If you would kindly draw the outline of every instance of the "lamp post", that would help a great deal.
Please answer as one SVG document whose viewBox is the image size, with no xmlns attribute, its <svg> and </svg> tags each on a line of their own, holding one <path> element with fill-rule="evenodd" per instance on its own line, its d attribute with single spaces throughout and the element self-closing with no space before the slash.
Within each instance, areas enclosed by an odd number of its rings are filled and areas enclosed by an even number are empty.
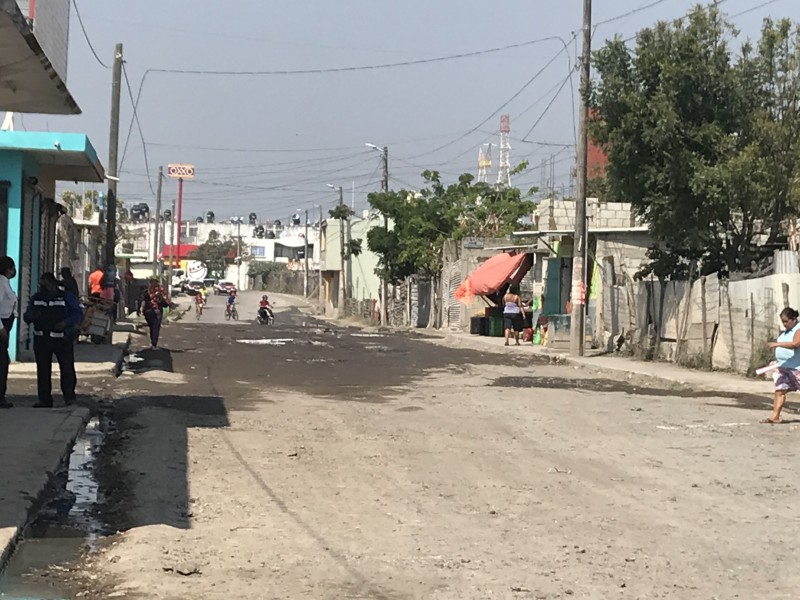
<svg viewBox="0 0 800 600">
<path fill-rule="evenodd" d="M 345 231 L 343 215 L 340 213 L 339 219 L 340 235 L 340 281 L 338 298 L 338 302 L 340 311 L 344 311 L 344 306 L 346 299 L 346 279 L 345 256 L 345 243 L 344 239 Z M 331 184 L 327 184 L 328 187 L 338 191 L 339 199 L 338 203 L 340 210 L 344 203 L 342 186 L 335 186 Z"/>
<path fill-rule="evenodd" d="M 389 169 L 388 146 L 381 147 L 367 142 L 366 146 L 381 153 L 383 167 L 382 186 L 382 191 L 387 194 L 389 190 Z M 382 292 L 381 313 L 380 317 L 382 325 L 388 326 L 388 278 L 385 272 L 382 281 Z M 388 233 L 388 217 L 383 213 L 384 228 Z M 384 265 L 384 272 L 388 266 Z"/>
</svg>

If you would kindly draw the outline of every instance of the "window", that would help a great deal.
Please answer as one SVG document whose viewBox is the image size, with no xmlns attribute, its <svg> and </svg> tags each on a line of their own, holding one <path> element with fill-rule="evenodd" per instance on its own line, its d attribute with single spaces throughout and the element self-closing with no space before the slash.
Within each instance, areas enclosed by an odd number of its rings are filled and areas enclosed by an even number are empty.
<svg viewBox="0 0 800 600">
<path fill-rule="evenodd" d="M 251 246 L 250 249 L 250 255 L 254 257 L 265 257 L 266 253 L 265 252 L 265 247 L 263 246 Z"/>
<path fill-rule="evenodd" d="M 299 259 L 297 248 L 288 247 L 278 243 L 275 243 L 275 258 Z"/>
</svg>

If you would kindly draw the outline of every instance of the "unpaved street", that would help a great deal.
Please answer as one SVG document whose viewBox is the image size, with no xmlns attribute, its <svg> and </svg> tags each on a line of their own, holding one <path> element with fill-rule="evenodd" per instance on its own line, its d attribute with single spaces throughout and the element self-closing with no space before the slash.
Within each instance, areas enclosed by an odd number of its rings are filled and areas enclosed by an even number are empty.
<svg viewBox="0 0 800 600">
<path fill-rule="evenodd" d="M 87 597 L 246 599 L 287 599 L 684 598 L 796 599 L 800 589 L 799 424 L 770 427 L 755 424 L 762 410 L 754 398 L 733 398 L 658 389 L 644 381 L 620 382 L 568 366 L 553 366 L 524 352 L 496 353 L 448 347 L 410 334 L 384 334 L 323 324 L 303 315 L 289 298 L 279 298 L 275 327 L 258 327 L 251 321 L 211 323 L 190 318 L 165 330 L 165 352 L 147 354 L 117 381 L 115 416 L 120 431 L 107 443 L 100 463 L 106 496 L 105 515 L 121 532 L 85 561 L 75 591 Z M 221 310 L 222 298 L 211 298 L 208 314 Z M 242 300 L 255 306 L 255 294 Z"/>
</svg>

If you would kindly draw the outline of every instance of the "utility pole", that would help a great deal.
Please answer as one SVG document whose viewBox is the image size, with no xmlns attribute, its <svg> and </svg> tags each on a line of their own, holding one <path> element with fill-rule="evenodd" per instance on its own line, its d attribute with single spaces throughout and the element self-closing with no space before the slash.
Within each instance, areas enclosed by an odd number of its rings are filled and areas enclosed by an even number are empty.
<svg viewBox="0 0 800 600">
<path fill-rule="evenodd" d="M 325 311 L 323 289 L 323 274 L 321 258 L 322 240 L 323 207 L 320 204 L 319 209 L 318 238 L 316 254 L 318 266 L 318 283 L 319 305 L 320 312 L 324 315 Z"/>
<path fill-rule="evenodd" d="M 345 249 L 345 230 L 344 219 L 341 215 L 341 209 L 344 205 L 343 192 L 342 186 L 338 186 L 339 198 L 340 216 L 339 220 L 340 232 L 340 270 L 339 303 L 340 311 L 345 311 L 346 293 L 346 272 Z"/>
<path fill-rule="evenodd" d="M 590 81 L 590 69 L 592 9 L 592 0 L 584 0 L 583 29 L 583 45 L 581 61 L 581 101 L 579 111 L 579 135 L 577 153 L 577 183 L 573 263 L 571 302 L 570 352 L 575 356 L 583 356 L 585 342 L 586 284 L 588 245 L 586 206 L 587 187 L 588 115 L 588 89 Z"/>
<path fill-rule="evenodd" d="M 308 299 L 309 273 L 308 250 L 309 247 L 308 242 L 308 220 L 309 218 L 308 211 L 306 208 L 305 213 L 305 221 L 304 244 L 304 297 Z"/>
<path fill-rule="evenodd" d="M 168 289 L 171 296 L 172 290 L 173 275 L 174 263 L 174 243 L 175 231 L 174 222 L 172 222 L 170 241 L 169 262 L 169 274 Z M 176 207 L 173 199 L 172 206 L 172 215 L 174 215 Z M 165 223 L 165 231 L 166 229 L 166 221 Z"/>
<path fill-rule="evenodd" d="M 237 220 L 237 290 L 241 290 L 241 239 L 241 231 L 242 217 L 238 217 Z"/>
<path fill-rule="evenodd" d="M 388 275 L 384 273 L 382 284 L 381 323 L 384 327 L 388 326 L 388 316 L 389 312 L 388 301 Z M 384 146 L 382 150 L 383 167 L 382 190 L 385 194 L 389 192 L 389 162 L 388 147 Z M 388 219 L 385 212 L 383 216 L 384 228 L 388 233 Z"/>
<path fill-rule="evenodd" d="M 153 277 L 161 277 L 158 268 L 159 232 L 161 225 L 161 211 L 162 191 L 163 167 L 159 165 L 158 172 L 157 192 L 156 201 L 156 209 L 154 235 Z"/>
<path fill-rule="evenodd" d="M 118 156 L 120 113 L 120 101 L 123 54 L 123 45 L 119 42 L 115 48 L 112 75 L 112 84 L 109 147 L 109 159 L 107 167 L 108 183 L 108 192 L 106 202 L 106 237 L 105 260 L 107 266 L 115 266 L 116 225 L 118 168 Z"/>
</svg>

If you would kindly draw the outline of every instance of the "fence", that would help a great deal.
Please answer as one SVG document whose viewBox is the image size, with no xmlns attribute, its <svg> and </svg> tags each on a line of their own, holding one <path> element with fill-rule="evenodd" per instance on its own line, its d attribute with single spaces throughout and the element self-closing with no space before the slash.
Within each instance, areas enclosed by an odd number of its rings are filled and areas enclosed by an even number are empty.
<svg viewBox="0 0 800 600">
<path fill-rule="evenodd" d="M 628 345 L 636 354 L 646 358 L 660 358 L 694 366 L 703 366 L 747 372 L 767 361 L 770 355 L 766 348 L 766 342 L 775 336 L 779 327 L 778 313 L 786 306 L 800 306 L 800 272 L 734 281 L 721 280 L 714 276 L 703 277 L 693 282 L 627 281 L 618 285 L 604 285 L 595 335 L 601 345 L 611 351 Z"/>
</svg>

